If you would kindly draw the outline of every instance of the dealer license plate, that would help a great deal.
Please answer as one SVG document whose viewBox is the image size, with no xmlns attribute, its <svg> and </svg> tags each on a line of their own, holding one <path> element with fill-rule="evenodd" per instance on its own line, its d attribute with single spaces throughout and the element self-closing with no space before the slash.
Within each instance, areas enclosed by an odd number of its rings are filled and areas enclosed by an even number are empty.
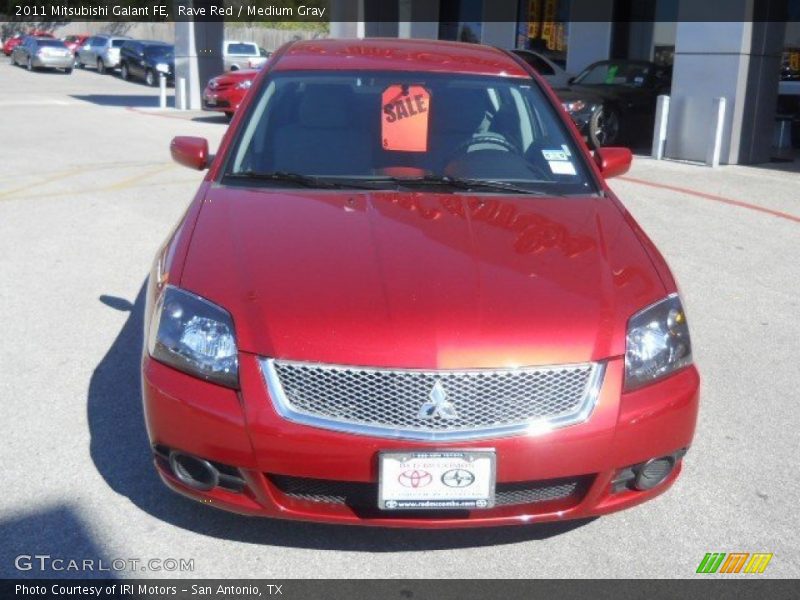
<svg viewBox="0 0 800 600">
<path fill-rule="evenodd" d="M 379 508 L 385 510 L 413 510 L 486 509 L 494 506 L 495 484 L 495 452 L 491 450 L 474 451 L 384 452 L 379 454 Z"/>
</svg>

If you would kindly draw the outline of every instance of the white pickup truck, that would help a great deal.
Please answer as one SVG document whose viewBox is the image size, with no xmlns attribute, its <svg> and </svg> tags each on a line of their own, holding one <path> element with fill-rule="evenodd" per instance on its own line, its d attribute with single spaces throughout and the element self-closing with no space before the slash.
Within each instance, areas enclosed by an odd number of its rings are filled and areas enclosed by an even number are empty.
<svg viewBox="0 0 800 600">
<path fill-rule="evenodd" d="M 255 68 L 260 66 L 268 59 L 268 53 L 264 51 L 256 44 L 251 42 L 231 41 L 225 40 L 223 46 L 224 69 L 232 71 L 243 69 Z"/>
</svg>

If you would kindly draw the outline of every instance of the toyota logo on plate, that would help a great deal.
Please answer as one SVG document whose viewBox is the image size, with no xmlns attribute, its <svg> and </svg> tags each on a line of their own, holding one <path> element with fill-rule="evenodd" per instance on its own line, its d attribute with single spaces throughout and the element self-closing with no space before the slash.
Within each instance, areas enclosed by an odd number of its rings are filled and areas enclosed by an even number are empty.
<svg viewBox="0 0 800 600">
<path fill-rule="evenodd" d="M 408 470 L 401 473 L 398 477 L 398 481 L 402 486 L 410 488 L 421 488 L 429 485 L 432 481 L 432 476 L 429 472 L 422 470 Z"/>
<path fill-rule="evenodd" d="M 475 477 L 472 472 L 462 469 L 453 469 L 444 473 L 441 478 L 442 483 L 447 486 L 453 488 L 461 488 L 469 486 L 475 481 Z"/>
</svg>

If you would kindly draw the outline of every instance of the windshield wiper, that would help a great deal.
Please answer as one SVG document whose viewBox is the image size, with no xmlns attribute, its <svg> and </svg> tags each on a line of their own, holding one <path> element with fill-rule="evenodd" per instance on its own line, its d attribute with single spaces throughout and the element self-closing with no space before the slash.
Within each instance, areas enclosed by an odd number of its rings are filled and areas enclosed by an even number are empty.
<svg viewBox="0 0 800 600">
<path fill-rule="evenodd" d="M 560 194 L 552 194 L 539 190 L 535 190 L 510 183 L 501 181 L 454 177 L 443 175 L 425 175 L 427 176 L 416 178 L 396 178 L 393 180 L 402 185 L 426 184 L 445 185 L 468 191 L 472 191 L 480 189 L 485 189 L 510 193 L 546 196 Z"/>
<path fill-rule="evenodd" d="M 310 188 L 335 189 L 344 189 L 348 188 L 365 189 L 376 189 L 371 185 L 364 185 L 348 180 L 335 181 L 325 178 L 292 172 L 279 171 L 271 172 L 262 172 L 250 170 L 240 172 L 230 173 L 224 176 L 231 178 L 264 181 L 287 182 Z"/>
</svg>

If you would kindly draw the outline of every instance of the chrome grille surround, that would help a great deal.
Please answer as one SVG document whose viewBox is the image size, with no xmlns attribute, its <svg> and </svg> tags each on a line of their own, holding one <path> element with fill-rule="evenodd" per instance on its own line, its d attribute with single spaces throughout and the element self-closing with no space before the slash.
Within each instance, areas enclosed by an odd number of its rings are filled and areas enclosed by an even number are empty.
<svg viewBox="0 0 800 600">
<path fill-rule="evenodd" d="M 480 439 L 518 435 L 532 435 L 584 422 L 589 418 L 597 401 L 605 372 L 605 362 L 550 366 L 497 369 L 441 370 L 394 369 L 323 364 L 260 358 L 261 370 L 276 411 L 287 420 L 319 428 L 355 434 L 397 439 L 435 441 Z M 441 382 L 459 417 L 420 419 L 419 413 L 437 382 Z"/>
</svg>

